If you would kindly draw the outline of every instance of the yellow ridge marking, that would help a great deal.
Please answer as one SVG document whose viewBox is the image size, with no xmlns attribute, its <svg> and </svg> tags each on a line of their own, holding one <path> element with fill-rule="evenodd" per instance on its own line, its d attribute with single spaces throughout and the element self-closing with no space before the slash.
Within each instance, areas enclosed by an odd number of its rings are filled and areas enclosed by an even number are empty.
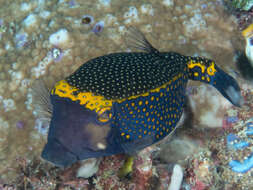
<svg viewBox="0 0 253 190">
<path fill-rule="evenodd" d="M 192 69 L 197 66 L 198 67 L 200 68 L 202 73 L 206 72 L 205 71 L 205 66 L 203 65 L 199 62 L 195 62 L 192 60 L 189 61 L 191 62 L 187 64 L 189 69 Z"/>
<path fill-rule="evenodd" d="M 212 62 L 210 66 L 207 68 L 207 72 L 209 76 L 211 76 L 215 75 L 215 73 L 216 71 L 214 62 Z"/>
<path fill-rule="evenodd" d="M 55 87 L 51 90 L 51 94 L 54 95 L 58 95 L 59 97 L 72 99 L 70 100 L 75 101 L 79 100 L 81 102 L 78 104 L 83 105 L 90 110 L 94 110 L 98 113 L 101 114 L 105 112 L 107 110 L 111 110 L 112 104 L 114 102 L 122 103 L 126 100 L 136 99 L 137 98 L 143 96 L 143 97 L 147 96 L 151 93 L 155 92 L 159 92 L 161 89 L 165 88 L 173 82 L 177 80 L 182 77 L 183 73 L 180 73 L 171 80 L 163 85 L 154 89 L 153 89 L 146 93 L 128 97 L 129 98 L 119 99 L 109 100 L 104 98 L 104 97 L 99 95 L 95 95 L 91 92 L 79 92 L 78 88 L 71 86 L 64 80 L 62 80 L 56 83 Z M 134 102 L 130 105 L 135 106 Z M 155 97 L 151 97 L 151 101 L 153 98 Z"/>
<path fill-rule="evenodd" d="M 89 92 L 80 92 L 75 95 L 73 94 L 76 92 L 78 92 L 78 89 L 69 85 L 65 80 L 62 80 L 57 83 L 56 84 L 54 88 L 51 92 L 52 95 L 58 95 L 59 97 L 68 98 L 72 100 L 72 101 L 76 101 L 78 100 L 81 102 L 78 104 L 83 105 L 85 105 L 85 107 L 91 110 L 95 110 L 96 112 L 101 114 L 105 112 L 106 110 L 110 110 L 112 105 L 112 100 L 107 100 L 102 96 L 95 96 L 93 93 Z"/>
</svg>

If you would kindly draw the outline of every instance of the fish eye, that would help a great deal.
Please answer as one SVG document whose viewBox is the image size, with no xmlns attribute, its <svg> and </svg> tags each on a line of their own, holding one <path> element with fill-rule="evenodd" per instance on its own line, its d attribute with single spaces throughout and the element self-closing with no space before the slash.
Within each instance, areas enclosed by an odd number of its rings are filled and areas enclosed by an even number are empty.
<svg viewBox="0 0 253 190">
<path fill-rule="evenodd" d="M 98 112 L 97 117 L 97 121 L 102 124 L 104 124 L 110 121 L 112 117 L 112 115 L 113 115 L 111 110 L 110 108 L 108 109 L 109 108 L 105 108 L 103 109 L 102 109 Z"/>
</svg>

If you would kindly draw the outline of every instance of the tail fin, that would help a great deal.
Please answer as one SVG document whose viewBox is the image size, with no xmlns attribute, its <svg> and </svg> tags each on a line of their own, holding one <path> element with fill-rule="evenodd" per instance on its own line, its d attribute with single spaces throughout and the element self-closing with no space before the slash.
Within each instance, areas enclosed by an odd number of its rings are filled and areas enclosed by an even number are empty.
<svg viewBox="0 0 253 190">
<path fill-rule="evenodd" d="M 241 95 L 240 88 L 238 84 L 235 79 L 226 73 L 215 64 L 214 61 L 207 59 L 199 57 L 189 57 L 188 65 L 189 73 L 189 79 L 193 80 L 200 81 L 207 83 L 213 86 L 227 99 L 234 105 L 240 107 L 243 103 L 243 99 Z"/>
</svg>

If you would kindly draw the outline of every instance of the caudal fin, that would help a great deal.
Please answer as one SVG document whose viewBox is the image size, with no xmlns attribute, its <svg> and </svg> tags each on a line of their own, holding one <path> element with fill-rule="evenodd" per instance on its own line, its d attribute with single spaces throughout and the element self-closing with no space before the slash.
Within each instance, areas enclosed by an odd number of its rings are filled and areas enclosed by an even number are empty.
<svg viewBox="0 0 253 190">
<path fill-rule="evenodd" d="M 213 86 L 227 99 L 234 105 L 240 107 L 243 103 L 243 98 L 241 95 L 240 87 L 239 86 L 235 79 L 226 73 L 215 64 L 214 61 L 208 59 L 197 57 L 189 57 L 188 65 L 189 71 L 189 79 L 193 80 L 200 81 L 207 83 Z"/>
</svg>

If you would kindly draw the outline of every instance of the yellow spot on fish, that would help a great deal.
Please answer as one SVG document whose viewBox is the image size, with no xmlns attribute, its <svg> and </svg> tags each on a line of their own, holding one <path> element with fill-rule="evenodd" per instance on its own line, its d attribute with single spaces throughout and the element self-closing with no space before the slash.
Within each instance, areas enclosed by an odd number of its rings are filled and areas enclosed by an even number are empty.
<svg viewBox="0 0 253 190">
<path fill-rule="evenodd" d="M 129 139 L 130 137 L 130 135 L 126 135 L 126 139 Z"/>
<path fill-rule="evenodd" d="M 121 136 L 124 136 L 126 134 L 123 132 L 122 131 Z"/>
<path fill-rule="evenodd" d="M 195 67 L 199 67 L 200 68 L 202 73 L 206 72 L 205 71 L 205 66 L 203 65 L 199 62 L 195 62 L 192 60 L 191 59 L 189 64 L 188 62 L 188 67 L 189 69 L 193 69 Z"/>
<path fill-rule="evenodd" d="M 207 72 L 209 76 L 213 76 L 214 75 L 216 71 L 214 62 L 212 62 L 210 66 L 207 68 Z"/>
<path fill-rule="evenodd" d="M 195 72 L 194 71 L 194 76 L 197 77 L 199 76 L 199 73 Z"/>
<path fill-rule="evenodd" d="M 141 106 L 143 102 L 141 101 L 139 101 L 139 105 Z"/>
</svg>

